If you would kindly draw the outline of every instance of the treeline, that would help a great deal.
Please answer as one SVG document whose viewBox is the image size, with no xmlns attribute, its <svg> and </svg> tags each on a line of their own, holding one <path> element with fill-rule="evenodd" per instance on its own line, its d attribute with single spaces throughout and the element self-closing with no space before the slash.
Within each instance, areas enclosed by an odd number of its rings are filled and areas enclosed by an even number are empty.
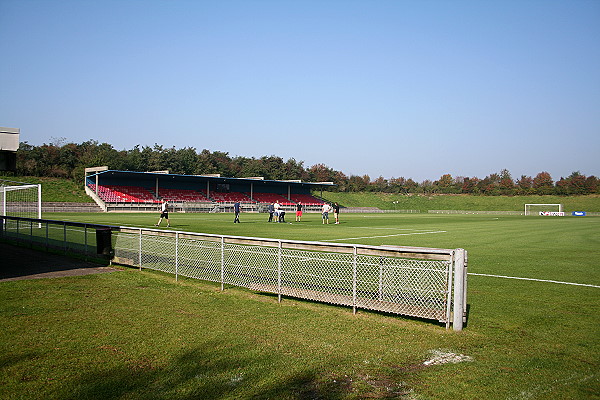
<svg viewBox="0 0 600 400">
<path fill-rule="evenodd" d="M 227 177 L 262 177 L 272 180 L 300 180 L 310 182 L 334 182 L 337 186 L 335 190 L 346 192 L 359 192 L 366 191 L 396 193 L 436 194 L 525 195 L 537 194 L 542 195 L 571 195 L 599 193 L 600 185 L 596 176 L 586 176 L 577 171 L 556 181 L 546 172 L 540 172 L 534 177 L 523 175 L 515 180 L 507 169 L 482 178 L 445 175 L 434 181 L 430 180 L 419 182 L 403 177 L 386 179 L 381 176 L 373 180 L 370 176 L 347 175 L 320 163 L 306 168 L 303 162 L 291 158 L 285 161 L 278 156 L 265 156 L 258 158 L 232 157 L 226 152 L 203 150 L 199 152 L 193 147 L 180 148 L 165 148 L 161 145 L 135 147 L 129 150 L 116 150 L 112 145 L 91 140 L 80 144 L 64 143 L 64 139 L 58 139 L 54 143 L 37 146 L 22 142 L 17 153 L 17 175 L 59 177 L 68 178 L 80 181 L 84 179 L 84 168 L 105 165 L 114 170 L 145 171 L 155 171 L 168 170 L 172 173 L 189 175 L 216 174 Z"/>
</svg>

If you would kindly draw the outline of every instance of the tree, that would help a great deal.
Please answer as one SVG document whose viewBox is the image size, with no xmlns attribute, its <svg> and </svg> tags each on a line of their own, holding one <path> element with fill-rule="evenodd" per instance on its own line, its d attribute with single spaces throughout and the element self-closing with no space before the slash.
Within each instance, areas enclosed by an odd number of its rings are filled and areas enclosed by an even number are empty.
<svg viewBox="0 0 600 400">
<path fill-rule="evenodd" d="M 308 172 L 312 182 L 331 182 L 334 180 L 335 174 L 333 170 L 324 164 L 320 163 L 314 165 L 310 167 Z"/>
<path fill-rule="evenodd" d="M 540 195 L 545 195 L 552 194 L 554 187 L 554 183 L 549 173 L 544 171 L 537 174 L 533 181 L 533 188 L 535 192 Z"/>
<path fill-rule="evenodd" d="M 212 162 L 212 155 L 210 151 L 204 148 L 201 153 L 197 157 L 197 161 L 196 170 L 199 175 L 204 174 L 214 174 L 218 173 L 216 167 Z"/>
<path fill-rule="evenodd" d="M 479 189 L 483 194 L 490 195 L 496 195 L 500 194 L 499 188 L 499 184 L 501 179 L 499 174 L 494 173 L 487 176 L 482 180 L 478 184 Z"/>
<path fill-rule="evenodd" d="M 440 194 L 441 193 L 455 193 L 454 180 L 450 174 L 443 174 L 438 181 L 434 182 L 434 186 L 436 186 Z"/>
<path fill-rule="evenodd" d="M 568 178 L 569 185 L 570 191 L 569 189 L 570 194 L 584 194 L 586 190 L 585 189 L 586 176 L 581 174 L 579 171 L 575 171 Z"/>
<path fill-rule="evenodd" d="M 423 194 L 431 194 L 435 193 L 435 187 L 433 181 L 427 179 L 423 181 L 422 181 L 420 185 L 420 188 Z"/>
<path fill-rule="evenodd" d="M 479 179 L 475 177 L 469 178 L 465 177 L 463 181 L 462 189 L 462 193 L 472 194 L 479 193 Z"/>
<path fill-rule="evenodd" d="M 513 195 L 515 192 L 515 185 L 512 178 L 510 173 L 507 169 L 503 169 L 500 173 L 500 177 L 499 188 L 501 194 L 506 195 Z"/>
<path fill-rule="evenodd" d="M 137 144 L 133 149 L 125 151 L 124 159 L 125 157 L 124 166 L 124 170 L 131 171 L 148 171 L 148 158 L 146 154 L 140 148 Z"/>
<path fill-rule="evenodd" d="M 37 160 L 35 156 L 35 152 L 37 151 L 37 147 L 31 145 L 26 142 L 21 142 L 18 150 L 16 155 L 17 163 L 17 174 L 25 176 L 36 176 L 38 167 Z"/>
<path fill-rule="evenodd" d="M 382 176 L 380 176 L 372 182 L 370 182 L 370 189 L 371 191 L 382 192 L 387 192 L 389 188 L 388 181 Z"/>
<path fill-rule="evenodd" d="M 17 152 L 17 175 L 65 177 L 78 180 L 83 179 L 85 167 L 108 165 L 109 169 L 136 171 L 168 170 L 180 174 L 220 174 L 227 177 L 263 176 L 267 179 L 282 180 L 298 179 L 309 182 L 333 182 L 336 186 L 330 189 L 337 191 L 375 191 L 395 193 L 464 193 L 493 195 L 532 194 L 550 194 L 573 195 L 598 193 L 600 185 L 596 176 L 587 177 L 578 170 L 554 183 L 548 172 L 541 172 L 534 178 L 523 174 L 515 183 L 507 169 L 489 175 L 483 179 L 462 177 L 453 178 L 450 174 L 444 174 L 436 181 L 426 180 L 419 184 L 405 177 L 386 179 L 380 176 L 372 182 L 369 175 L 356 175 L 348 176 L 321 163 L 305 168 L 303 162 L 291 158 L 286 161 L 275 155 L 262 157 L 258 159 L 239 156 L 232 159 L 227 152 L 203 150 L 199 153 L 192 147 L 178 149 L 174 147 L 166 148 L 159 144 L 141 147 L 137 145 L 131 150 L 115 150 L 111 144 L 90 140 L 79 144 L 69 143 L 63 138 L 53 138 L 49 145 L 34 146 L 22 141 Z"/>
<path fill-rule="evenodd" d="M 598 179 L 594 176 L 590 176 L 586 178 L 585 183 L 585 189 L 587 194 L 592 194 L 597 193 L 600 186 L 598 183 Z"/>
<path fill-rule="evenodd" d="M 260 157 L 263 164 L 263 175 L 266 177 L 264 178 L 276 180 L 286 179 L 286 168 L 283 159 L 279 157 L 273 155 L 266 157 Z"/>
<path fill-rule="evenodd" d="M 370 179 L 368 175 L 363 176 L 363 177 L 355 175 L 351 175 L 348 180 L 348 190 L 352 192 L 356 192 L 365 191 L 370 183 Z"/>
<path fill-rule="evenodd" d="M 396 193 L 406 193 L 406 187 L 405 189 L 406 179 L 403 177 L 396 178 L 392 177 L 389 181 L 390 189 L 391 192 Z"/>
<path fill-rule="evenodd" d="M 407 193 L 415 193 L 417 190 L 419 186 L 417 182 L 415 182 L 412 178 L 408 178 L 406 181 L 405 185 Z"/>
<path fill-rule="evenodd" d="M 555 190 L 556 194 L 563 195 L 567 195 L 570 193 L 569 180 L 562 177 L 561 178 L 561 179 L 556 182 L 555 186 Z"/>
<path fill-rule="evenodd" d="M 195 148 L 191 147 L 181 148 L 183 149 L 174 150 L 174 158 L 173 171 L 178 171 L 175 173 L 188 174 L 196 174 L 196 160 L 197 152 Z"/>
<path fill-rule="evenodd" d="M 210 162 L 212 165 L 214 170 L 221 174 L 222 176 L 235 177 L 234 171 L 233 171 L 231 159 L 227 152 L 216 151 L 211 154 L 210 158 Z"/>
<path fill-rule="evenodd" d="M 333 188 L 333 190 L 338 191 L 340 191 L 344 192 L 349 191 L 348 185 L 349 181 L 348 177 L 343 173 L 340 171 L 334 171 L 334 176 L 333 181 L 337 186 Z"/>
<path fill-rule="evenodd" d="M 517 193 L 521 195 L 524 195 L 531 194 L 533 186 L 533 178 L 530 176 L 522 175 L 519 180 L 518 179 L 516 183 L 517 187 Z"/>
<path fill-rule="evenodd" d="M 285 172 L 284 179 L 299 179 L 303 181 L 308 180 L 309 176 L 305 169 L 302 161 L 298 162 L 294 158 L 290 158 L 285 162 L 284 167 Z"/>
<path fill-rule="evenodd" d="M 120 154 L 111 144 L 105 143 L 101 143 L 101 144 L 94 140 L 91 140 L 84 142 L 79 146 L 80 160 L 80 166 L 83 167 L 107 166 L 111 169 L 123 169 L 125 163 Z"/>
</svg>

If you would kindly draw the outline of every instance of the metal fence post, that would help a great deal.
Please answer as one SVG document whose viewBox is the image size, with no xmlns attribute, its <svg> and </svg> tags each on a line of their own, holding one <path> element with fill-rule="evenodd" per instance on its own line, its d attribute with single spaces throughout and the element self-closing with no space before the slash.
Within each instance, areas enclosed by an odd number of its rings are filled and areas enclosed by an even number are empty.
<svg viewBox="0 0 600 400">
<path fill-rule="evenodd" d="M 463 327 L 464 300 L 465 270 L 465 249 L 456 249 L 453 259 L 454 269 L 454 289 L 453 320 L 453 330 L 457 331 L 461 331 Z"/>
<path fill-rule="evenodd" d="M 464 284 L 463 291 L 464 295 L 463 297 L 464 301 L 463 316 L 463 323 L 466 323 L 467 315 L 467 287 L 468 265 L 468 253 L 465 249 L 464 252 Z"/>
<path fill-rule="evenodd" d="M 66 222 L 63 222 L 63 241 L 64 251 L 66 255 L 67 253 L 67 227 Z"/>
<path fill-rule="evenodd" d="M 281 282 L 281 272 L 282 248 L 282 243 L 280 239 L 278 242 L 278 301 L 280 304 L 282 296 L 281 291 L 282 287 Z"/>
<path fill-rule="evenodd" d="M 383 301 L 383 277 L 384 259 L 381 255 L 379 258 L 379 280 L 378 295 L 379 301 Z"/>
<path fill-rule="evenodd" d="M 224 236 L 221 236 L 221 289 L 223 292 L 224 288 L 224 270 L 225 266 L 224 247 Z"/>
<path fill-rule="evenodd" d="M 446 286 L 447 284 L 446 297 L 446 322 L 445 326 L 447 330 L 450 326 L 451 319 L 452 317 L 451 313 L 452 305 L 452 298 L 453 270 L 455 254 L 453 250 L 448 265 L 446 273 L 447 273 L 447 279 Z"/>
<path fill-rule="evenodd" d="M 38 196 L 37 205 L 38 209 L 37 216 L 38 219 L 42 219 L 42 189 L 41 184 L 38 184 L 37 186 Z M 41 221 L 39 224 L 39 228 L 41 228 Z"/>
<path fill-rule="evenodd" d="M 175 237 L 175 273 L 176 281 L 178 281 L 178 254 L 179 236 L 179 232 L 176 232 Z"/>
<path fill-rule="evenodd" d="M 139 269 L 141 272 L 142 268 L 142 230 L 140 227 L 139 232 L 139 250 L 138 248 L 139 254 Z"/>
<path fill-rule="evenodd" d="M 357 250 L 356 246 L 353 246 L 353 314 L 356 314 L 357 302 Z"/>
</svg>

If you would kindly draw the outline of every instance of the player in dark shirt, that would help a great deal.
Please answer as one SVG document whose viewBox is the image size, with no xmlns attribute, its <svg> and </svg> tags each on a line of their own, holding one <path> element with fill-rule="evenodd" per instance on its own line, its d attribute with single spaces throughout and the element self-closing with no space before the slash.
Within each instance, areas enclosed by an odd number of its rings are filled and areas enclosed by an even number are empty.
<svg viewBox="0 0 600 400">
<path fill-rule="evenodd" d="M 296 204 L 296 222 L 300 222 L 302 215 L 302 210 L 303 206 L 301 202 L 298 202 L 297 206 Z"/>
<path fill-rule="evenodd" d="M 234 223 L 240 223 L 239 217 L 240 211 L 240 204 L 239 202 L 235 202 L 234 205 L 234 212 L 235 214 Z"/>
</svg>

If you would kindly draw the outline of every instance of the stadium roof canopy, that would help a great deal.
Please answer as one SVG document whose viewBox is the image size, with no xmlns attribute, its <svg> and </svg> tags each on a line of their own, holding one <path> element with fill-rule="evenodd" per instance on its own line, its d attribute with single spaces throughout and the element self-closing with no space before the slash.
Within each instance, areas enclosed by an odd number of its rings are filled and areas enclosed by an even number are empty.
<svg viewBox="0 0 600 400">
<path fill-rule="evenodd" d="M 303 182 L 299 180 L 267 180 L 261 177 L 232 178 L 222 177 L 218 174 L 202 175 L 191 175 L 171 174 L 166 171 L 143 172 L 110 170 L 106 167 L 86 168 L 86 180 L 93 179 L 100 185 L 120 185 L 143 186 L 149 188 L 189 188 L 208 189 L 208 191 L 219 191 L 219 188 L 226 188 L 231 191 L 250 192 L 248 191 L 276 193 L 306 193 L 312 190 L 323 190 L 323 188 L 337 186 L 332 182 Z"/>
</svg>

